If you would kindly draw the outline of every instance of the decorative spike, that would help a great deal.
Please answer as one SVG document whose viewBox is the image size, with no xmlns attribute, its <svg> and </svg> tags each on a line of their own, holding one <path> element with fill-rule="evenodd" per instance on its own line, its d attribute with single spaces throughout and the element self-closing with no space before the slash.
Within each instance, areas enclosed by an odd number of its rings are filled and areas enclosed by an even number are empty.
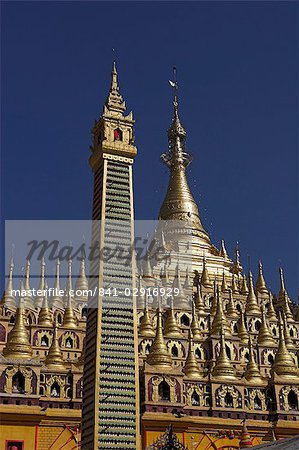
<svg viewBox="0 0 299 450">
<path fill-rule="evenodd" d="M 229 301 L 227 309 L 227 315 L 233 318 L 239 317 L 238 311 L 236 310 L 232 293 L 232 291 L 230 288 L 229 293 Z"/>
<path fill-rule="evenodd" d="M 289 301 L 287 293 L 285 291 L 284 296 L 284 297 L 282 301 L 282 307 L 285 315 L 288 322 L 294 322 L 294 318 L 291 310 L 289 305 Z"/>
<path fill-rule="evenodd" d="M 219 256 L 223 257 L 225 259 L 229 258 L 228 257 L 228 255 L 225 247 L 225 243 L 223 239 L 221 241 L 221 247 L 219 252 Z"/>
<path fill-rule="evenodd" d="M 272 336 L 265 318 L 265 310 L 263 306 L 262 306 L 261 310 L 262 316 L 261 320 L 261 324 L 258 335 L 258 343 L 260 346 L 267 347 L 271 347 L 276 346 L 276 343 Z"/>
<path fill-rule="evenodd" d="M 194 302 L 192 302 L 192 317 L 191 328 L 193 339 L 198 340 L 196 339 L 200 339 L 201 335 L 199 325 L 197 313 Z"/>
<path fill-rule="evenodd" d="M 125 112 L 126 107 L 122 97 L 119 92 L 118 78 L 117 75 L 116 64 L 114 61 L 113 64 L 111 75 L 111 84 L 107 100 L 106 101 L 104 109 L 104 114 L 110 113 L 110 114 L 114 112 L 115 113 L 121 114 Z"/>
<path fill-rule="evenodd" d="M 182 334 L 179 326 L 176 320 L 174 311 L 173 298 L 171 298 L 171 306 L 167 313 L 164 329 L 164 333 L 165 337 L 169 338 L 178 337 L 182 337 Z"/>
<path fill-rule="evenodd" d="M 192 288 L 192 284 L 190 278 L 189 272 L 189 268 L 187 266 L 186 271 L 186 273 L 183 287 L 186 292 L 190 291 Z"/>
<path fill-rule="evenodd" d="M 63 308 L 64 306 L 63 298 L 61 297 L 60 292 L 61 288 L 60 287 L 60 261 L 58 257 L 56 263 L 56 268 L 54 286 L 54 292 L 52 297 L 51 298 L 51 303 L 53 308 L 59 307 L 57 308 Z"/>
<path fill-rule="evenodd" d="M 64 314 L 63 322 L 62 326 L 66 328 L 73 328 L 71 329 L 77 328 L 77 321 L 72 305 L 72 299 L 69 291 L 68 293 L 67 304 Z"/>
<path fill-rule="evenodd" d="M 181 281 L 179 265 L 177 264 L 175 271 L 175 276 L 173 280 L 172 287 L 173 290 L 178 289 L 179 294 L 175 296 L 176 304 L 180 306 L 180 308 L 185 307 L 190 308 L 190 305 L 186 295 L 182 286 Z"/>
<path fill-rule="evenodd" d="M 205 307 L 201 292 L 201 288 L 200 284 L 198 284 L 196 293 L 195 294 L 195 301 L 194 299 L 195 306 L 199 313 L 199 314 L 203 314 L 205 311 Z"/>
<path fill-rule="evenodd" d="M 220 351 L 219 355 L 216 360 L 214 368 L 212 370 L 212 376 L 220 380 L 226 381 L 227 380 L 236 380 L 235 371 L 228 357 L 226 352 L 225 341 L 225 334 L 223 329 L 221 329 L 220 334 Z"/>
<path fill-rule="evenodd" d="M 239 245 L 238 242 L 235 251 L 235 261 L 232 267 L 232 272 L 238 275 L 242 272 L 243 269 L 241 264 L 240 261 L 240 252 Z"/>
<path fill-rule="evenodd" d="M 34 309 L 34 306 L 31 292 L 30 283 L 30 263 L 29 259 L 26 260 L 25 277 L 24 288 L 26 292 L 26 294 L 24 298 L 24 301 L 25 307 L 29 308 Z"/>
<path fill-rule="evenodd" d="M 265 280 L 263 274 L 263 270 L 261 261 L 260 260 L 258 267 L 259 274 L 258 277 L 256 284 L 256 290 L 259 294 L 264 295 L 268 295 L 268 291 Z"/>
<path fill-rule="evenodd" d="M 53 335 L 52 342 L 45 360 L 45 365 L 46 365 L 48 369 L 63 370 L 65 370 L 65 365 L 63 361 L 62 353 L 59 346 L 57 335 L 57 328 L 55 323 Z"/>
<path fill-rule="evenodd" d="M 89 287 L 88 285 L 88 281 L 86 275 L 85 260 L 86 259 L 82 257 L 80 263 L 80 269 L 78 278 L 77 278 L 75 290 L 76 292 L 76 297 L 82 299 L 82 300 L 86 300 L 88 296 L 88 292 L 87 292 Z M 77 296 L 79 291 L 81 292 L 81 295 Z"/>
<path fill-rule="evenodd" d="M 273 371 L 278 375 L 282 377 L 297 377 L 298 370 L 295 365 L 293 359 L 291 355 L 287 349 L 285 341 L 282 320 L 280 312 L 279 313 L 279 340 L 278 349 L 275 355 L 273 366 Z"/>
<path fill-rule="evenodd" d="M 3 356 L 8 359 L 17 359 L 15 360 L 31 359 L 32 355 L 32 348 L 29 339 L 29 335 L 26 328 L 24 320 L 24 311 L 23 298 L 21 294 L 19 300 L 19 305 L 16 312 L 16 317 L 14 325 L 10 332 L 8 333 L 7 340 L 6 344 L 3 350 Z M 24 290 L 23 281 L 21 281 L 20 291 L 22 292 Z"/>
<path fill-rule="evenodd" d="M 243 295 L 247 295 L 249 291 L 248 289 L 247 282 L 245 274 L 243 274 L 242 279 L 242 284 L 240 292 Z"/>
<path fill-rule="evenodd" d="M 5 291 L 1 300 L 1 304 L 4 305 L 9 308 L 14 310 L 16 307 L 16 298 L 13 293 L 13 276 L 14 264 L 13 257 L 12 257 L 10 262 L 8 279 Z"/>
<path fill-rule="evenodd" d="M 250 270 L 249 275 L 249 290 L 246 303 L 246 313 L 252 315 L 256 315 L 260 316 L 261 313 L 254 290 L 252 274 Z"/>
<path fill-rule="evenodd" d="M 143 272 L 143 278 L 148 279 L 152 279 L 154 278 L 152 269 L 150 259 L 149 251 L 147 250 L 145 257 L 144 257 L 142 266 Z"/>
<path fill-rule="evenodd" d="M 142 336 L 151 338 L 155 336 L 155 332 L 153 327 L 152 322 L 150 318 L 148 307 L 147 300 L 145 300 L 144 314 L 142 320 L 140 324 L 139 330 L 139 334 Z"/>
<path fill-rule="evenodd" d="M 206 288 L 210 288 L 212 287 L 212 283 L 211 283 L 208 271 L 206 265 L 206 260 L 204 257 L 203 262 L 203 270 L 201 276 L 201 285 L 205 287 Z"/>
<path fill-rule="evenodd" d="M 199 379 L 201 375 L 200 372 L 198 364 L 194 353 L 193 344 L 193 336 L 191 331 L 189 329 L 189 346 L 188 353 L 183 370 L 184 373 L 187 379 Z"/>
<path fill-rule="evenodd" d="M 242 344 L 248 345 L 249 336 L 245 323 L 244 318 L 244 314 L 242 310 L 240 312 L 240 323 L 239 327 L 238 336 L 239 337 Z"/>
<path fill-rule="evenodd" d="M 226 318 L 224 313 L 223 308 L 222 298 L 219 291 L 219 287 L 217 287 L 217 307 L 216 314 L 213 321 L 211 330 L 211 334 L 214 335 L 219 333 L 219 335 L 222 329 L 227 337 L 231 336 L 231 330 L 228 322 Z"/>
<path fill-rule="evenodd" d="M 53 327 L 52 316 L 48 303 L 48 295 L 47 297 L 48 287 L 46 282 L 45 284 L 45 293 L 42 306 L 39 312 L 38 320 L 38 324 L 45 327 Z"/>
<path fill-rule="evenodd" d="M 286 291 L 285 286 L 283 270 L 280 266 L 279 270 L 280 282 L 280 289 L 278 298 L 279 302 L 279 303 L 283 303 L 284 301 Z"/>
<path fill-rule="evenodd" d="M 277 319 L 275 310 L 273 304 L 272 295 L 269 290 L 269 302 L 268 304 L 267 315 L 270 321 L 274 322 L 273 321 L 277 322 Z"/>
<path fill-rule="evenodd" d="M 239 294 L 239 291 L 238 286 L 236 282 L 235 276 L 236 275 L 232 274 L 232 281 L 231 286 L 233 294 Z"/>
<path fill-rule="evenodd" d="M 283 323 L 284 332 L 285 342 L 288 349 L 294 349 L 295 347 L 294 343 L 291 337 L 289 330 L 286 316 L 284 312 L 282 313 Z"/>
<path fill-rule="evenodd" d="M 225 274 L 223 269 L 222 281 L 221 290 L 223 293 L 227 293 L 229 290 L 227 284 Z"/>
<path fill-rule="evenodd" d="M 162 324 L 162 312 L 159 305 L 157 312 L 157 322 L 156 335 L 147 358 L 147 363 L 158 368 L 163 370 L 167 370 L 171 369 L 172 365 L 172 360 L 170 355 L 168 351 L 164 340 Z"/>
<path fill-rule="evenodd" d="M 64 296 L 65 302 L 66 304 L 69 298 L 71 294 L 72 295 L 73 288 L 72 287 L 72 261 L 73 260 L 69 259 L 68 264 L 68 275 L 67 282 Z"/>
<path fill-rule="evenodd" d="M 245 379 L 251 383 L 249 384 L 259 384 L 263 383 L 263 379 L 262 379 L 260 371 L 256 362 L 255 361 L 252 343 L 250 336 L 249 337 L 248 343 L 249 349 L 249 361 L 246 368 L 244 375 Z"/>
</svg>

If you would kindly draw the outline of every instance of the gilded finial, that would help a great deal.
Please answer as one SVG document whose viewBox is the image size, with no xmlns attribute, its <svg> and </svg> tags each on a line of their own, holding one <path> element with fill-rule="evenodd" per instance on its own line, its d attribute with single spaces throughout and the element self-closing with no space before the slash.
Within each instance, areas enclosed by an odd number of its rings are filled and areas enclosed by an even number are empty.
<svg viewBox="0 0 299 450">
<path fill-rule="evenodd" d="M 240 261 L 240 251 L 239 244 L 238 241 L 236 246 L 235 253 L 235 261 L 232 267 L 232 272 L 238 275 L 242 272 L 243 269 L 241 264 Z"/>
<path fill-rule="evenodd" d="M 3 356 L 9 359 L 30 359 L 32 356 L 32 348 L 29 339 L 29 335 L 26 328 L 24 318 L 24 309 L 22 293 L 23 287 L 23 282 L 21 281 L 19 304 L 16 311 L 16 316 L 14 326 L 8 334 L 6 344 L 3 350 Z"/>
<path fill-rule="evenodd" d="M 224 239 L 222 239 L 221 242 L 221 247 L 219 252 L 219 256 L 223 257 L 225 259 L 229 258 L 228 257 L 227 251 L 226 251 Z"/>
<path fill-rule="evenodd" d="M 202 296 L 201 290 L 201 286 L 202 285 L 198 284 L 196 293 L 195 294 L 194 300 L 195 306 L 199 313 L 199 314 L 203 314 L 205 311 L 205 307 L 204 302 Z"/>
<path fill-rule="evenodd" d="M 258 366 L 255 360 L 251 337 L 249 336 L 248 344 L 249 348 L 249 359 L 244 375 L 245 379 L 251 383 L 249 384 L 259 384 L 263 383 L 263 380 Z"/>
<path fill-rule="evenodd" d="M 277 375 L 288 378 L 289 377 L 293 377 L 298 376 L 297 374 L 298 370 L 295 365 L 294 361 L 291 355 L 287 349 L 284 336 L 283 324 L 280 312 L 279 313 L 279 340 L 278 349 L 275 355 L 273 366 L 273 370 Z"/>
<path fill-rule="evenodd" d="M 4 304 L 5 306 L 14 310 L 16 307 L 16 298 L 13 292 L 13 277 L 14 263 L 13 256 L 12 256 L 10 261 L 8 278 L 7 281 L 6 288 L 4 292 L 3 296 L 1 300 L 1 304 Z"/>
<path fill-rule="evenodd" d="M 55 275 L 54 284 L 54 290 L 53 294 L 51 298 L 51 302 L 53 309 L 54 307 L 63 308 L 64 306 L 63 299 L 61 295 L 60 294 L 61 289 L 60 286 L 60 262 L 59 258 L 57 258 L 56 263 Z"/>
<path fill-rule="evenodd" d="M 268 295 L 268 291 L 265 280 L 263 274 L 263 270 L 261 261 L 259 261 L 258 268 L 258 272 L 259 272 L 256 284 L 256 291 L 262 295 Z"/>
<path fill-rule="evenodd" d="M 174 289 L 178 290 L 178 295 L 175 295 L 176 304 L 182 307 L 184 306 L 188 308 L 190 307 L 189 302 L 182 286 L 181 282 L 181 278 L 179 264 L 176 265 L 174 280 L 173 278 L 172 288 L 174 291 Z"/>
<path fill-rule="evenodd" d="M 261 320 L 261 325 L 259 329 L 258 338 L 258 343 L 260 346 L 267 347 L 271 347 L 276 346 L 276 342 L 273 338 L 268 326 L 265 315 L 265 310 L 263 305 L 262 304 L 261 311 L 262 315 Z"/>
<path fill-rule="evenodd" d="M 81 299 L 83 300 L 87 299 L 88 295 L 88 281 L 86 275 L 85 258 L 83 255 L 80 261 L 80 266 L 79 275 L 77 279 L 75 288 L 76 296 L 76 297 Z"/>
<path fill-rule="evenodd" d="M 291 337 L 290 333 L 286 316 L 284 312 L 282 312 L 283 325 L 284 331 L 285 342 L 288 349 L 294 349 L 295 347 L 294 343 Z"/>
<path fill-rule="evenodd" d="M 143 278 L 148 279 L 152 279 L 154 278 L 152 268 L 150 259 L 149 250 L 147 250 L 144 258 L 142 264 L 143 274 Z"/>
<path fill-rule="evenodd" d="M 155 332 L 152 323 L 149 313 L 147 300 L 145 297 L 145 301 L 144 314 L 140 324 L 139 330 L 139 334 L 142 336 L 151 338 L 155 336 Z"/>
<path fill-rule="evenodd" d="M 243 310 L 241 308 L 240 315 L 239 324 L 238 337 L 239 337 L 242 344 L 246 345 L 248 344 L 249 336 L 245 323 Z"/>
<path fill-rule="evenodd" d="M 242 277 L 242 284 L 240 292 L 243 295 L 247 295 L 249 291 L 248 288 L 247 284 L 247 280 L 245 274 L 243 274 Z"/>
<path fill-rule="evenodd" d="M 193 337 L 192 332 L 193 331 L 189 330 L 189 346 L 188 353 L 183 370 L 184 373 L 187 379 L 199 379 L 201 375 L 200 372 L 198 364 L 194 353 L 193 342 Z"/>
<path fill-rule="evenodd" d="M 212 287 L 212 283 L 211 283 L 208 271 L 206 264 L 206 258 L 204 258 L 203 261 L 203 270 L 201 276 L 201 285 L 205 287 L 206 288 L 210 288 Z"/>
<path fill-rule="evenodd" d="M 58 342 L 57 331 L 57 327 L 55 322 L 54 328 L 52 342 L 47 355 L 45 359 L 45 365 L 46 365 L 48 369 L 63 370 L 65 370 L 65 365 L 63 361 L 62 353 Z"/>
<path fill-rule="evenodd" d="M 46 282 L 45 284 L 44 297 L 41 309 L 40 308 L 38 319 L 38 324 L 42 326 L 48 327 L 52 327 L 53 323 L 52 322 L 52 316 L 48 303 L 48 286 Z"/>
<path fill-rule="evenodd" d="M 236 282 L 235 276 L 236 275 L 232 274 L 232 280 L 231 287 L 233 294 L 239 294 L 239 290 L 238 286 Z"/>
<path fill-rule="evenodd" d="M 236 380 L 235 371 L 230 360 L 227 355 L 226 349 L 225 338 L 225 334 L 223 329 L 221 329 L 220 334 L 220 351 L 218 356 L 216 360 L 214 368 L 212 369 L 212 373 L 213 377 L 217 378 L 220 380 Z"/>
<path fill-rule="evenodd" d="M 72 305 L 72 299 L 70 291 L 68 291 L 67 298 L 67 305 L 65 309 L 62 326 L 66 328 L 77 328 L 77 321 Z"/>
<path fill-rule="evenodd" d="M 229 291 L 226 280 L 226 277 L 223 269 L 222 280 L 221 289 L 222 293 L 225 293 Z"/>
<path fill-rule="evenodd" d="M 200 339 L 201 335 L 199 325 L 197 313 L 195 305 L 195 304 L 192 300 L 192 317 L 191 328 L 193 339 L 198 340 L 196 339 Z"/>
<path fill-rule="evenodd" d="M 168 351 L 164 340 L 162 322 L 162 313 L 160 305 L 157 310 L 157 323 L 156 334 L 154 340 L 147 358 L 147 363 L 159 369 L 165 370 L 165 369 L 169 370 L 172 366 L 172 360 L 170 355 Z"/>
<path fill-rule="evenodd" d="M 246 313 L 252 315 L 260 315 L 261 313 L 257 300 L 254 290 L 252 274 L 250 270 L 249 275 L 249 290 L 246 302 Z"/>
<path fill-rule="evenodd" d="M 173 298 L 171 298 L 171 305 L 167 313 L 165 323 L 164 329 L 164 333 L 165 337 L 169 338 L 178 337 L 182 337 L 182 334 L 179 326 L 176 320 L 174 311 Z"/>
<path fill-rule="evenodd" d="M 267 310 L 267 315 L 270 321 L 274 322 L 273 321 L 277 322 L 277 319 L 275 310 L 273 305 L 273 301 L 271 292 L 269 290 L 269 300 Z"/>
<path fill-rule="evenodd" d="M 213 320 L 211 331 L 211 335 L 219 334 L 222 330 L 225 334 L 227 337 L 231 336 L 231 331 L 230 327 L 223 310 L 223 306 L 221 293 L 219 292 L 219 288 L 217 285 L 217 308 L 215 316 Z"/>
<path fill-rule="evenodd" d="M 236 309 L 233 297 L 232 291 L 230 288 L 229 293 L 229 302 L 227 308 L 227 315 L 230 317 L 235 318 L 239 317 L 239 315 L 237 309 Z"/>
<path fill-rule="evenodd" d="M 116 67 L 116 62 L 114 61 L 112 66 L 111 77 L 111 84 L 108 96 L 105 105 L 104 110 L 104 114 L 108 112 L 113 113 L 121 114 L 125 112 L 126 107 L 122 97 L 119 92 L 118 75 Z"/>
<path fill-rule="evenodd" d="M 281 301 L 283 310 L 285 315 L 288 322 L 294 322 L 294 318 L 289 304 L 289 299 L 287 293 L 288 292 L 284 292 L 283 300 Z"/>
</svg>

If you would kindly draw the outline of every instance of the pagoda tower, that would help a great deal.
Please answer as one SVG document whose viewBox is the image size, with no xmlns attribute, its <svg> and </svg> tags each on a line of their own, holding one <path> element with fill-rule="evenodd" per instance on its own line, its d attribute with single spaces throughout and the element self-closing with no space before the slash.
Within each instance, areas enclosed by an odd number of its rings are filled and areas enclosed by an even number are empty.
<svg viewBox="0 0 299 450">
<path fill-rule="evenodd" d="M 89 309 L 87 318 L 82 419 L 82 449 L 87 450 L 119 448 L 118 449 L 139 449 L 139 397 L 138 374 L 137 327 L 135 309 L 132 296 L 124 296 L 125 288 L 130 292 L 135 284 L 135 260 L 122 260 L 116 255 L 108 258 L 94 258 L 90 266 L 90 289 L 98 288 L 96 296 L 89 300 Z M 123 249 L 131 248 L 134 230 L 133 225 L 134 216 L 133 205 L 132 167 L 137 150 L 134 144 L 134 123 L 132 112 L 125 116 L 126 107 L 119 90 L 116 66 L 114 62 L 112 70 L 111 86 L 101 117 L 96 121 L 92 131 L 93 137 L 92 154 L 89 160 L 94 176 L 93 218 L 92 245 L 101 249 L 105 247 L 114 248 L 121 243 Z M 115 296 L 108 292 L 108 288 L 116 290 Z"/>
</svg>

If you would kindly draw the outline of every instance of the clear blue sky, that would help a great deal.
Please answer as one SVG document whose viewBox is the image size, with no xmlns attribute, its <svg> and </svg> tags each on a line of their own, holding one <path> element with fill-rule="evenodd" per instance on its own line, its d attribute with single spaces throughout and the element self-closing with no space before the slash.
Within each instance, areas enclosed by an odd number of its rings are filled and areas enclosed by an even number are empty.
<svg viewBox="0 0 299 450">
<path fill-rule="evenodd" d="M 171 117 L 171 94 L 168 83 L 174 63 L 178 69 L 182 120 L 188 132 L 187 145 L 195 157 L 189 172 L 190 185 L 201 210 L 202 220 L 216 245 L 223 236 L 231 256 L 236 240 L 240 242 L 243 264 L 247 268 L 248 253 L 255 273 L 258 258 L 262 258 L 266 279 L 273 290 L 277 290 L 279 260 L 285 269 L 287 288 L 294 299 L 298 293 L 298 2 L 292 2 L 72 2 L 2 2 L 2 216 L 6 219 L 87 219 L 91 218 L 92 176 L 88 163 L 91 127 L 102 108 L 109 86 L 113 46 L 116 50 L 121 91 L 136 119 L 136 141 L 139 151 L 134 168 L 136 217 L 140 219 L 156 219 L 168 182 L 168 171 L 159 161 L 159 156 L 167 147 L 166 131 Z"/>
</svg>

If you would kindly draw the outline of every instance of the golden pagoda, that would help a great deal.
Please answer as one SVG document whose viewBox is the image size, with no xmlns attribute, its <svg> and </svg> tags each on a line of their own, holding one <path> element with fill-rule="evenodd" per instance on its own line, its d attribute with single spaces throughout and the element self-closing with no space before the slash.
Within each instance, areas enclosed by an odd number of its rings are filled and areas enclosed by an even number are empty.
<svg viewBox="0 0 299 450">
<path fill-rule="evenodd" d="M 57 327 L 55 323 L 53 335 L 52 342 L 45 360 L 45 365 L 46 365 L 48 369 L 55 370 L 65 370 L 66 368 L 61 351 L 59 345 L 57 335 Z"/>
<path fill-rule="evenodd" d="M 157 321 L 156 334 L 154 340 L 147 358 L 147 363 L 159 369 L 167 369 L 169 370 L 172 366 L 172 360 L 165 343 L 163 334 L 162 317 L 162 313 L 160 305 L 157 310 Z"/>
<path fill-rule="evenodd" d="M 294 361 L 286 346 L 284 335 L 283 325 L 281 315 L 279 312 L 279 340 L 278 349 L 275 356 L 273 367 L 273 371 L 279 376 L 288 378 L 291 377 L 296 377 L 299 382 L 298 373 L 298 368 L 295 366 Z"/>
<path fill-rule="evenodd" d="M 222 381 L 231 380 L 235 380 L 236 378 L 234 369 L 230 360 L 227 355 L 225 341 L 225 334 L 223 328 L 220 331 L 220 351 L 215 363 L 214 368 L 213 366 L 212 373 L 213 377 L 218 379 Z"/>
<path fill-rule="evenodd" d="M 194 352 L 193 345 L 193 337 L 191 329 L 189 332 L 189 342 L 188 353 L 185 364 L 183 370 L 183 371 L 185 375 L 188 379 L 199 379 L 201 375 L 200 370 L 198 366 Z"/>
</svg>

